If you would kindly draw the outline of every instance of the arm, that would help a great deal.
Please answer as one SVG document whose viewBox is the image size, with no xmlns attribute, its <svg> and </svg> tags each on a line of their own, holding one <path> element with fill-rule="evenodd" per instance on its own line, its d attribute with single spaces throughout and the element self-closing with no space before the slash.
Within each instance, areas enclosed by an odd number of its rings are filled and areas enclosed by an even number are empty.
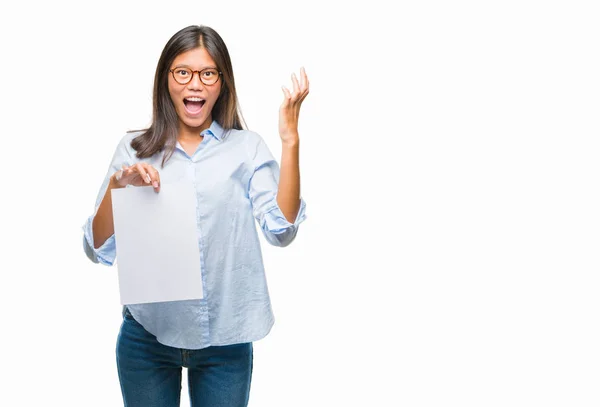
<svg viewBox="0 0 600 407">
<path fill-rule="evenodd" d="M 282 151 L 280 177 L 277 196 L 277 203 L 285 217 L 289 222 L 293 222 L 297 215 L 301 205 L 300 196 L 299 142 L 298 123 L 300 108 L 302 102 L 308 94 L 309 90 L 309 83 L 304 67 L 301 70 L 301 79 L 299 84 L 295 74 L 292 74 L 293 89 L 293 93 L 283 86 L 284 100 L 280 108 L 279 119 L 279 130 L 282 143 Z"/>
<path fill-rule="evenodd" d="M 157 193 L 159 190 L 159 184 L 160 180 L 158 171 L 148 164 L 139 162 L 129 167 L 124 165 L 122 169 L 116 172 L 110 176 L 108 186 L 103 199 L 94 217 L 92 224 L 94 248 L 97 249 L 103 245 L 107 239 L 114 234 L 114 227 L 112 203 L 112 190 L 122 188 L 129 184 L 136 186 L 148 185 L 152 184 Z"/>
<path fill-rule="evenodd" d="M 299 161 L 299 142 L 288 144 L 282 144 L 282 151 L 280 175 L 277 197 L 277 202 L 286 219 L 290 222 L 294 222 L 300 208 L 300 184 Z"/>
<path fill-rule="evenodd" d="M 280 167 L 262 138 L 256 134 L 253 144 L 253 149 L 251 157 L 253 172 L 248 185 L 248 196 L 251 202 L 253 213 L 267 241 L 274 246 L 284 247 L 288 245 L 294 240 L 300 223 L 305 220 L 305 201 L 299 197 L 297 213 L 290 221 L 284 213 L 279 204 L 280 199 L 278 195 L 282 189 L 282 182 L 280 182 Z M 283 183 L 285 189 L 286 182 Z"/>
<path fill-rule="evenodd" d="M 95 263 L 99 262 L 105 265 L 112 266 L 116 258 L 116 249 L 112 211 L 111 191 L 115 188 L 121 188 L 128 184 L 137 185 L 142 185 L 140 165 L 146 165 L 140 162 L 128 168 L 127 164 L 133 161 L 133 152 L 130 146 L 131 136 L 127 134 L 120 142 L 114 154 L 103 183 L 97 196 L 94 213 L 88 218 L 82 229 L 84 233 L 83 240 L 84 251 L 89 259 Z M 158 172 L 154 173 L 147 169 L 148 173 L 152 174 L 151 181 L 157 191 L 159 183 Z M 116 174 L 120 176 L 118 180 Z M 146 181 L 145 185 L 150 184 Z"/>
<path fill-rule="evenodd" d="M 111 190 L 117 188 L 124 188 L 119 185 L 115 178 L 115 173 L 110 177 L 108 186 L 103 199 L 93 219 L 92 224 L 94 249 L 99 249 L 106 241 L 110 237 L 114 234 L 114 228 L 111 193 Z"/>
<path fill-rule="evenodd" d="M 296 236 L 299 224 L 306 219 L 305 210 L 306 205 L 300 194 L 299 148 L 298 125 L 298 118 L 301 103 L 308 93 L 308 80 L 302 68 L 302 81 L 300 85 L 293 74 L 292 79 L 295 88 L 293 94 L 283 87 L 284 100 L 280 108 L 279 117 L 279 129 L 282 145 L 281 170 L 263 140 L 259 138 L 254 150 L 252 160 L 254 172 L 250 180 L 248 194 L 252 204 L 254 215 L 258 222 L 267 241 L 274 246 L 284 247 L 290 244 Z"/>
</svg>

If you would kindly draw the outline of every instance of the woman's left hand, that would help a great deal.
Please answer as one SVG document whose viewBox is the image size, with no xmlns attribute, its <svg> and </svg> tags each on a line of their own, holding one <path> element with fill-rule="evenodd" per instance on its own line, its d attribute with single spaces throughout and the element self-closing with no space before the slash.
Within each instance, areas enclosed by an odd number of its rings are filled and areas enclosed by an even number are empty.
<svg viewBox="0 0 600 407">
<path fill-rule="evenodd" d="M 304 68 L 301 68 L 300 84 L 295 74 L 292 74 L 293 91 L 291 93 L 284 85 L 282 88 L 284 95 L 284 99 L 279 112 L 279 132 L 283 144 L 293 144 L 297 143 L 299 138 L 298 133 L 298 122 L 301 104 L 309 92 L 309 82 Z"/>
</svg>

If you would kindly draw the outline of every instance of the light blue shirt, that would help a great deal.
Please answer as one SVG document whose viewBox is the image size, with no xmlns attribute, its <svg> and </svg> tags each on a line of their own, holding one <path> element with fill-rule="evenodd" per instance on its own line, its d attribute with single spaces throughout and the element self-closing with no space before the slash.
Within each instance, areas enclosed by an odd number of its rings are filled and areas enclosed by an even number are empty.
<svg viewBox="0 0 600 407">
<path fill-rule="evenodd" d="M 300 223 L 305 219 L 305 202 L 301 198 L 301 206 L 294 223 L 287 222 L 276 201 L 279 178 L 279 166 L 261 136 L 254 132 L 245 130 L 225 130 L 214 120 L 209 129 L 202 132 L 204 138 L 193 155 L 189 156 L 178 143 L 173 154 L 162 169 L 163 152 L 144 160 L 135 157 L 136 152 L 130 145 L 132 139 L 142 133 L 128 133 L 120 140 L 96 200 L 95 210 L 84 225 L 84 251 L 93 262 L 112 266 L 116 259 L 115 235 L 111 236 L 100 248 L 94 249 L 92 227 L 92 221 L 105 194 L 111 175 L 122 168 L 122 164 L 131 165 L 140 161 L 151 164 L 160 174 L 161 183 L 165 184 L 187 179 L 195 184 L 197 200 L 197 231 L 204 299 L 127 305 L 133 317 L 160 342 L 166 345 L 186 349 L 199 349 L 212 346 L 256 341 L 266 336 L 273 325 L 274 319 L 266 281 L 259 238 L 254 221 L 256 219 L 266 239 L 270 244 L 283 247 L 291 243 L 295 237 Z"/>
</svg>

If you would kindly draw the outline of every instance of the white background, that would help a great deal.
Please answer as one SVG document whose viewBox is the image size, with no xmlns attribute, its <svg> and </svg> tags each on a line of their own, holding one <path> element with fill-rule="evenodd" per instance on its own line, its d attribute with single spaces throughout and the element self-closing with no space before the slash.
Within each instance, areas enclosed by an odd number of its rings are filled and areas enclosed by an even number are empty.
<svg viewBox="0 0 600 407">
<path fill-rule="evenodd" d="M 267 4 L 217 1 L 141 2 L 30 2 L 0 6 L 2 151 L 1 170 L 2 280 L 0 286 L 3 384 L 0 405 L 122 406 L 115 359 L 115 345 L 121 319 L 116 269 L 93 264 L 83 254 L 81 226 L 92 212 L 95 198 L 117 143 L 126 131 L 150 124 L 153 72 L 164 44 L 179 28 L 202 23 L 218 30 L 230 49 L 243 114 L 251 130 L 258 131 L 278 158 L 277 112 L 282 98 L 280 85 L 291 86 L 290 74 L 305 65 L 312 89 L 302 108 L 300 128 L 302 188 L 308 216 L 293 244 L 283 250 L 262 244 L 276 323 L 268 337 L 255 343 L 255 365 L 249 406 L 599 406 L 600 400 L 599 252 L 600 230 L 598 177 L 599 171 L 600 43 L 599 14 L 592 1 L 420 1 L 398 3 L 395 11 L 379 2 L 291 2 Z"/>
</svg>

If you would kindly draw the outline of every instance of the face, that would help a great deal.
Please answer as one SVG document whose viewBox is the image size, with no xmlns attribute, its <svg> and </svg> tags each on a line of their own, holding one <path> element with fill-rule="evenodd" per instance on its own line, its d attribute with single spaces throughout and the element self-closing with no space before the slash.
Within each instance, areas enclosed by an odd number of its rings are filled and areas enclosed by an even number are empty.
<svg viewBox="0 0 600 407">
<path fill-rule="evenodd" d="M 212 121 L 212 109 L 219 96 L 221 88 L 222 78 L 212 85 L 206 85 L 200 80 L 198 72 L 194 72 L 191 81 L 184 85 L 177 83 L 170 72 L 168 76 L 168 85 L 170 96 L 177 113 L 179 120 L 180 135 L 183 133 L 198 134 L 209 127 Z M 204 48 L 198 48 L 179 54 L 172 63 L 170 69 L 181 68 L 188 68 L 194 71 L 200 71 L 206 68 L 217 68 L 215 62 Z"/>
</svg>

